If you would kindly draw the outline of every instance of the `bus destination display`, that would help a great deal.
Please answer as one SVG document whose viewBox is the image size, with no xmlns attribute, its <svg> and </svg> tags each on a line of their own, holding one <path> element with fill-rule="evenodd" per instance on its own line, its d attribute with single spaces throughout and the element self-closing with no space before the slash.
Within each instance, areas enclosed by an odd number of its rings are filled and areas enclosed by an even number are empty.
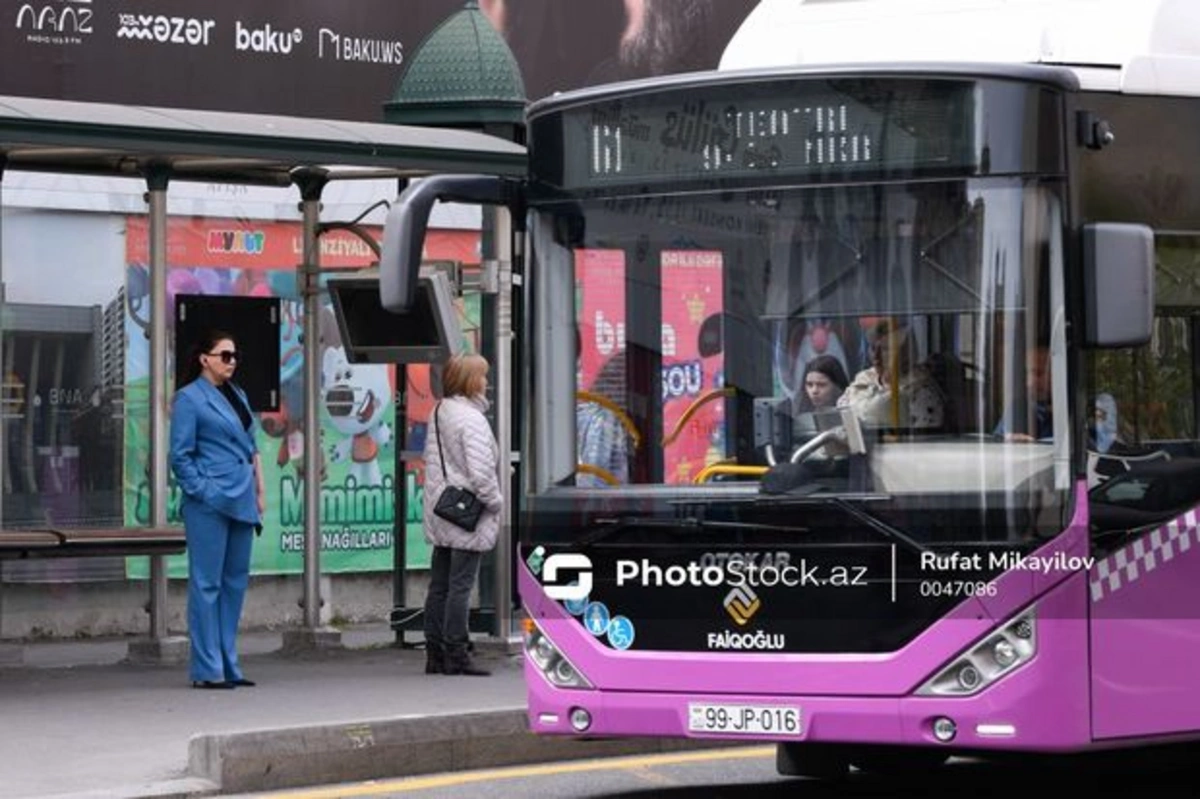
<svg viewBox="0 0 1200 799">
<path fill-rule="evenodd" d="M 946 84 L 932 91 L 922 82 L 919 91 L 909 82 L 856 81 L 853 88 L 834 90 L 825 82 L 793 82 L 756 97 L 753 88 L 738 98 L 722 87 L 685 93 L 626 98 L 566 114 L 567 185 L 661 178 L 745 177 L 759 175 L 829 176 L 852 171 L 894 172 L 921 168 L 973 166 L 973 148 L 969 131 L 971 93 L 966 83 Z M 577 160 L 585 152 L 586 162 Z"/>
</svg>

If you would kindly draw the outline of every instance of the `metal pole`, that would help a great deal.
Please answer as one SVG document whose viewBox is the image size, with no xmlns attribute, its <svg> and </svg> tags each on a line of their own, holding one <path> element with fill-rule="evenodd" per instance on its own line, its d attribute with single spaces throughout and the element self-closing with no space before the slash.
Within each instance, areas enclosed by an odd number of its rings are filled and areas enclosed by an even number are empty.
<svg viewBox="0 0 1200 799">
<path fill-rule="evenodd" d="M 10 359 L 2 356 L 7 354 L 6 346 L 5 323 L 7 316 L 7 305 L 5 275 L 3 267 L 3 178 L 8 156 L 0 151 L 0 355 L 0 385 L 0 470 L 7 478 L 8 472 L 7 450 L 8 444 L 7 440 L 9 427 L 10 391 L 8 384 L 8 370 Z M 0 561 L 0 635 L 3 635 L 3 610 L 4 566 Z M 5 491 L 4 481 L 0 481 L 0 528 L 4 527 L 3 499 Z M 0 646 L 0 662 L 5 661 L 6 650 Z"/>
<path fill-rule="evenodd" d="M 395 635 L 395 642 L 403 647 L 405 642 L 404 620 L 397 611 L 402 610 L 407 611 L 406 591 L 407 583 L 407 518 L 408 514 L 407 491 L 407 459 L 405 453 L 407 449 L 408 405 L 407 382 L 408 372 L 406 364 L 396 364 L 396 378 L 394 471 L 395 477 L 394 487 L 393 558 L 393 576 L 392 585 L 393 609 L 389 616 L 389 622 Z M 397 197 L 409 185 L 408 179 L 400 178 L 397 182 Z"/>
<path fill-rule="evenodd" d="M 150 167 L 146 172 L 149 213 L 150 297 L 150 361 L 149 366 L 150 388 L 150 521 L 152 527 L 165 527 L 167 523 L 168 471 L 167 314 L 167 189 L 170 171 L 162 167 Z M 165 556 L 157 555 L 150 559 L 150 639 L 157 640 L 165 638 L 167 633 L 166 614 L 168 583 Z"/>
<path fill-rule="evenodd" d="M 9 359 L 0 358 L 0 380 L 2 396 L 0 400 L 0 469 L 7 475 L 8 467 L 7 456 L 10 400 L 8 382 Z M 0 352 L 4 352 L 5 336 L 5 322 L 7 318 L 7 305 L 5 275 L 3 267 L 3 178 L 8 157 L 0 151 Z M 3 509 L 4 489 L 0 483 L 0 528 L 2 528 L 5 520 Z M 0 583 L 3 577 L 3 568 L 0 564 Z"/>
<path fill-rule="evenodd" d="M 504 207 L 496 207 L 494 215 L 494 237 L 497 259 L 499 263 L 499 290 L 497 296 L 495 361 L 496 421 L 498 448 L 501 455 L 500 482 L 504 507 L 494 561 L 494 603 L 497 636 L 503 641 L 513 635 L 512 592 L 513 557 L 512 522 L 514 518 L 512 480 L 509 474 L 512 462 L 513 379 L 511 374 L 513 341 L 512 316 L 512 232 L 510 211 Z"/>
<path fill-rule="evenodd" d="M 303 261 L 301 273 L 301 288 L 304 304 L 303 334 L 305 388 L 304 405 L 305 444 L 304 513 L 304 543 L 303 623 L 305 628 L 313 631 L 320 626 L 320 610 L 323 603 L 320 593 L 320 532 L 321 447 L 319 410 L 320 362 L 319 322 L 321 310 L 319 276 L 319 234 L 320 197 L 326 182 L 326 174 L 318 170 L 302 170 L 293 177 L 301 192 L 301 208 L 303 220 Z"/>
</svg>

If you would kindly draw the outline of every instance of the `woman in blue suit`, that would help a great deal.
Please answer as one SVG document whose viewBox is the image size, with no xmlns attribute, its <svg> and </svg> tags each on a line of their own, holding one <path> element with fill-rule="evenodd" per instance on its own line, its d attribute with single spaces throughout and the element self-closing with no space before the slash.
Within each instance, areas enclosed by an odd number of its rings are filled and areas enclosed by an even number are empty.
<svg viewBox="0 0 1200 799">
<path fill-rule="evenodd" d="M 255 685 L 240 670 L 236 646 L 238 628 L 249 577 L 252 534 L 261 524 L 265 498 L 261 465 L 255 439 L 255 425 L 244 391 L 230 380 L 237 366 L 238 355 L 233 337 L 219 330 L 202 337 L 192 355 L 187 380 L 175 395 L 171 417 L 170 464 L 182 491 L 181 509 L 186 535 L 189 573 L 188 618 L 191 657 L 190 676 L 194 688 L 230 688 Z"/>
</svg>

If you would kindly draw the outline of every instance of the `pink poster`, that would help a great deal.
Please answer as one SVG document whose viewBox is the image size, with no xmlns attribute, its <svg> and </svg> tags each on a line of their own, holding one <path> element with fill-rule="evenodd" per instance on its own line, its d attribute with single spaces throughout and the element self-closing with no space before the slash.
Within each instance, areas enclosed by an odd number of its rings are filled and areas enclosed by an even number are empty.
<svg viewBox="0 0 1200 799">
<path fill-rule="evenodd" d="M 662 281 L 662 377 L 663 439 L 652 444 L 663 451 L 664 481 L 671 484 L 690 483 L 705 466 L 723 457 L 723 404 L 720 393 L 723 379 L 723 353 L 710 342 L 720 340 L 719 326 L 714 337 L 713 324 L 719 325 L 722 303 L 723 260 L 720 251 L 671 250 L 661 253 Z M 577 306 L 581 350 L 577 384 L 582 391 L 624 401 L 625 387 L 622 374 L 621 385 L 609 385 L 619 370 L 604 369 L 625 354 L 625 254 L 623 250 L 576 250 L 577 278 Z M 710 345 L 701 348 L 702 328 Z"/>
<path fill-rule="evenodd" d="M 724 403 L 720 391 L 723 380 L 723 352 L 702 351 L 700 343 L 703 322 L 711 317 L 718 325 L 722 309 L 723 260 L 720 251 L 671 250 L 662 252 L 662 370 L 664 433 L 664 479 L 668 484 L 690 483 L 703 468 L 723 457 L 724 447 L 722 435 Z"/>
<path fill-rule="evenodd" d="M 577 306 L 581 351 L 577 384 L 580 389 L 588 390 L 592 388 L 602 367 L 614 356 L 623 355 L 625 344 L 625 254 L 623 250 L 584 249 L 576 251 L 577 277 Z"/>
</svg>

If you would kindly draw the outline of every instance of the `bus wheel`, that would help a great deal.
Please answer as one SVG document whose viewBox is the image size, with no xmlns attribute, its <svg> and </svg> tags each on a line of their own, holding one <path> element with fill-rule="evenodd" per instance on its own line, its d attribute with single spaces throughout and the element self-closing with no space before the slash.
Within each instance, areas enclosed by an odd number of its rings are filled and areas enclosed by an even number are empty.
<svg viewBox="0 0 1200 799">
<path fill-rule="evenodd" d="M 918 775 L 936 770 L 946 763 L 950 755 L 942 750 L 913 747 L 881 747 L 855 751 L 849 758 L 855 768 L 870 773 L 895 776 Z"/>
<path fill-rule="evenodd" d="M 848 776 L 850 764 L 850 752 L 845 746 L 821 743 L 778 743 L 777 748 L 776 767 L 779 774 L 787 776 L 797 776 L 824 779 L 841 779 Z"/>
</svg>

